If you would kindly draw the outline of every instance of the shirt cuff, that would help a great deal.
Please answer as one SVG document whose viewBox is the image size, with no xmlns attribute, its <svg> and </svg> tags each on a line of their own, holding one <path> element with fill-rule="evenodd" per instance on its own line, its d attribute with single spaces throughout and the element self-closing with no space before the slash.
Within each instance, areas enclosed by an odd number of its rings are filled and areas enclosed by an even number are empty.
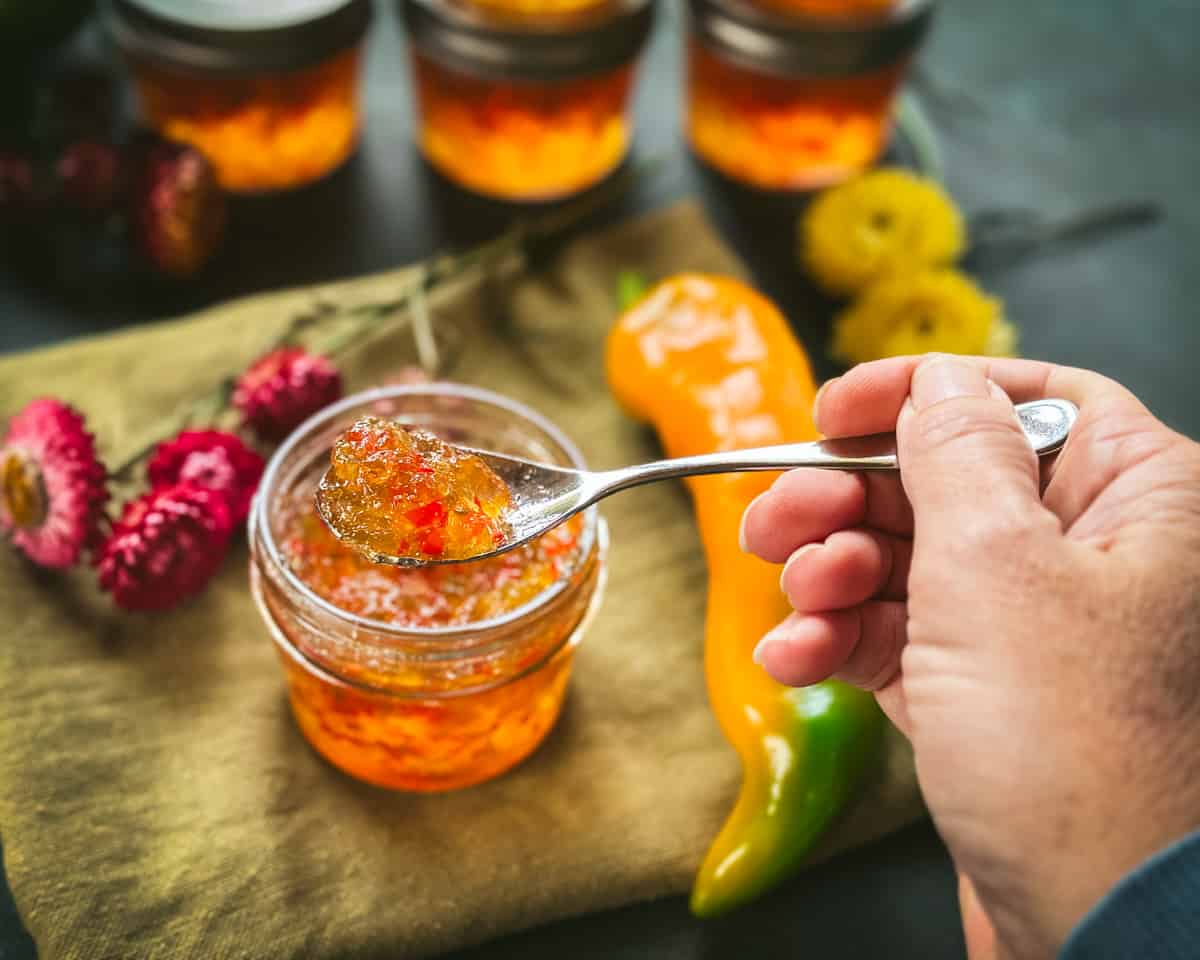
<svg viewBox="0 0 1200 960">
<path fill-rule="evenodd" d="M 1191 960 L 1200 955 L 1200 834 L 1198 830 L 1151 857 L 1123 878 L 1083 919 L 1072 933 L 1060 954 L 1060 960 Z"/>
</svg>

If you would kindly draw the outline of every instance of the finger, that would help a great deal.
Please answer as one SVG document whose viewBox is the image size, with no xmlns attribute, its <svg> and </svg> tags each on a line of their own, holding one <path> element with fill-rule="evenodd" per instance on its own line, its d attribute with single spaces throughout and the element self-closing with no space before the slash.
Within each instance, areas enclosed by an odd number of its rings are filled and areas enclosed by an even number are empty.
<svg viewBox="0 0 1200 960">
<path fill-rule="evenodd" d="M 799 469 L 783 474 L 768 491 L 756 498 L 747 508 L 742 518 L 741 543 L 743 548 L 772 563 L 783 563 L 798 549 L 808 543 L 821 542 L 835 531 L 865 525 L 898 535 L 911 535 L 912 513 L 898 476 L 884 473 L 857 474 L 807 469 Z"/>
<path fill-rule="evenodd" d="M 823 543 L 804 545 L 789 558 L 781 575 L 781 587 L 794 609 L 803 614 L 841 609 L 859 605 L 872 598 L 904 599 L 912 549 L 912 540 L 895 537 L 864 528 L 834 532 Z"/>
<path fill-rule="evenodd" d="M 877 690 L 886 686 L 898 672 L 901 653 L 905 642 L 906 607 L 902 602 L 874 601 L 851 609 L 812 614 L 792 614 L 763 638 L 754 651 L 754 658 L 776 681 L 789 686 L 806 686 L 834 677 L 868 690 Z"/>
<path fill-rule="evenodd" d="M 1148 477 L 1166 477 L 1162 463 L 1179 438 L 1135 398 L 1123 391 L 1106 394 L 1082 407 L 1067 444 L 1057 458 L 1043 491 L 1043 500 L 1075 538 L 1105 543 L 1138 511 L 1156 512 L 1157 508 L 1148 497 Z M 1088 512 L 1102 498 L 1110 508 Z"/>
<path fill-rule="evenodd" d="M 829 437 L 857 436 L 892 431 L 908 394 L 915 369 L 931 357 L 926 355 L 891 358 L 859 365 L 840 377 L 826 383 L 818 395 L 814 415 L 820 429 Z M 1051 396 L 1070 400 L 1080 407 L 1105 396 L 1132 396 L 1119 384 L 1093 372 L 1031 360 L 1004 358 L 964 357 L 1017 403 Z"/>
<path fill-rule="evenodd" d="M 895 727 L 907 738 L 911 741 L 912 737 L 912 731 L 903 681 L 903 672 L 901 667 L 891 680 L 875 691 L 876 699 L 881 709 Z"/>
<path fill-rule="evenodd" d="M 988 535 L 1013 532 L 1023 536 L 1031 531 L 1059 532 L 1057 521 L 1041 504 L 1037 458 L 1023 434 L 1010 399 L 986 378 L 982 366 L 960 357 L 937 355 L 926 359 L 913 370 L 909 401 L 902 407 L 897 425 L 897 442 L 902 480 L 912 506 L 919 538 L 938 556 L 941 544 L 972 543 L 971 531 Z"/>
</svg>

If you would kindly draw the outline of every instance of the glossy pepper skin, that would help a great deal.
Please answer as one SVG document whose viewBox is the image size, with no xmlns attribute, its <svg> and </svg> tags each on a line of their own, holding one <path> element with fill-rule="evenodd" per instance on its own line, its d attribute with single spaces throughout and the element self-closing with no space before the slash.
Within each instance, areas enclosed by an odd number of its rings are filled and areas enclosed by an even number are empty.
<svg viewBox="0 0 1200 960">
<path fill-rule="evenodd" d="M 781 687 L 751 660 L 757 641 L 791 611 L 779 585 L 780 569 L 739 549 L 740 516 L 752 499 L 770 486 L 777 473 L 743 473 L 688 480 L 709 569 L 705 656 L 708 695 L 722 731 L 740 756 L 744 778 L 736 804 L 704 860 L 692 891 L 691 910 L 701 918 L 721 914 L 752 900 L 790 875 L 873 769 L 882 739 L 883 719 L 872 695 L 833 680 L 803 690 Z M 811 418 L 815 387 L 807 359 L 776 306 L 736 279 L 685 273 L 660 281 L 622 314 L 607 341 L 606 369 L 616 401 L 633 417 L 653 425 L 668 456 L 815 439 L 818 435 Z"/>
</svg>

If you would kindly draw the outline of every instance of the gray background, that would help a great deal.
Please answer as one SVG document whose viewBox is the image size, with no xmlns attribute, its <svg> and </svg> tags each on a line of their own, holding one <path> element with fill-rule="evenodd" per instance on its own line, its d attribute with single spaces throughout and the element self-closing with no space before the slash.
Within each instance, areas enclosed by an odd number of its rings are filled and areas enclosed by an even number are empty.
<svg viewBox="0 0 1200 960">
<path fill-rule="evenodd" d="M 1200 189 L 1200 123 L 1194 103 L 1200 88 L 1200 5 L 1191 0 L 947 0 L 912 84 L 938 134 L 950 189 L 968 212 L 1019 206 L 1054 217 L 1124 201 L 1155 201 L 1167 215 L 1155 226 L 1043 251 L 1017 262 L 979 264 L 983 284 L 1004 298 L 1026 355 L 1095 368 L 1127 383 L 1169 424 L 1200 437 L 1193 368 L 1200 343 Z M 149 285 L 123 291 L 102 283 L 56 297 L 0 270 L 0 352 L 170 316 L 241 293 L 383 269 L 423 256 L 446 242 L 472 240 L 498 223 L 497 210 L 457 198 L 428 173 L 410 144 L 411 117 L 401 37 L 391 10 L 380 6 L 369 49 L 366 140 L 354 162 L 326 183 L 290 196 L 237 202 L 227 244 L 203 281 L 185 289 Z M 691 920 L 681 898 L 557 924 L 459 955 L 474 960 L 518 954 L 529 957 L 880 957 L 937 960 L 962 956 L 949 860 L 928 823 L 806 874 L 737 916 L 705 925 Z M 702 171 L 688 156 L 679 137 L 681 8 L 667 0 L 637 93 L 638 156 L 664 155 L 667 166 L 612 213 L 615 217 L 698 192 L 727 237 L 752 266 L 759 284 L 786 307 L 819 365 L 828 331 L 828 305 L 798 278 L 789 257 L 792 208 L 744 195 Z M 0 889 L 0 960 L 23 960 L 34 955 L 5 889 Z M 90 27 L 76 41 L 85 48 L 97 42 Z"/>
</svg>

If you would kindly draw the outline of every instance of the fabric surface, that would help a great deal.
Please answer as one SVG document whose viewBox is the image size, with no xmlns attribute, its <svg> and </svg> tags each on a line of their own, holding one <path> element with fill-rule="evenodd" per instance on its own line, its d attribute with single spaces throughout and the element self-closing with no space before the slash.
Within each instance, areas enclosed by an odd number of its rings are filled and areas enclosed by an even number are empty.
<svg viewBox="0 0 1200 960">
<path fill-rule="evenodd" d="M 1196 831 L 1148 859 L 1125 877 L 1080 921 L 1061 952 L 1061 960 L 1121 960 L 1135 957 L 1139 960 L 1193 960 L 1200 937 L 1200 831 Z"/>
<path fill-rule="evenodd" d="M 0 550 L 0 614 L 7 625 L 0 652 L 0 831 L 13 895 L 44 960 L 150 957 L 351 958 L 424 956 L 565 916 L 684 891 L 735 796 L 741 772 L 707 708 L 702 669 L 705 568 L 683 488 L 660 483 L 623 494 L 603 506 L 612 532 L 608 595 L 578 654 L 568 704 L 554 733 L 528 761 L 497 781 L 448 795 L 404 795 L 357 783 L 329 766 L 308 747 L 291 720 L 278 661 L 249 596 L 245 544 L 237 545 L 218 578 L 197 601 L 162 615 L 121 615 L 98 593 L 89 571 L 51 576 Z M 654 455 L 653 437 L 621 416 L 604 390 L 600 343 L 612 320 L 615 272 L 633 265 L 653 276 L 683 269 L 743 273 L 692 204 L 684 204 L 570 243 L 537 271 L 486 284 L 462 283 L 430 298 L 436 324 L 455 323 L 464 343 L 451 377 L 509 394 L 548 415 L 579 442 L 591 464 L 614 465 Z M 116 462 L 151 436 L 156 419 L 256 357 L 289 317 L 320 299 L 352 303 L 396 294 L 406 274 L 396 273 L 250 298 L 183 319 L 0 360 L 0 411 L 12 411 L 37 394 L 56 394 L 85 410 L 103 451 Z M 818 849 L 816 858 L 868 841 L 915 819 L 921 812 L 909 751 L 893 732 L 881 776 Z M 411 334 L 401 329 L 342 358 L 349 390 L 375 385 L 412 360 Z"/>
</svg>

